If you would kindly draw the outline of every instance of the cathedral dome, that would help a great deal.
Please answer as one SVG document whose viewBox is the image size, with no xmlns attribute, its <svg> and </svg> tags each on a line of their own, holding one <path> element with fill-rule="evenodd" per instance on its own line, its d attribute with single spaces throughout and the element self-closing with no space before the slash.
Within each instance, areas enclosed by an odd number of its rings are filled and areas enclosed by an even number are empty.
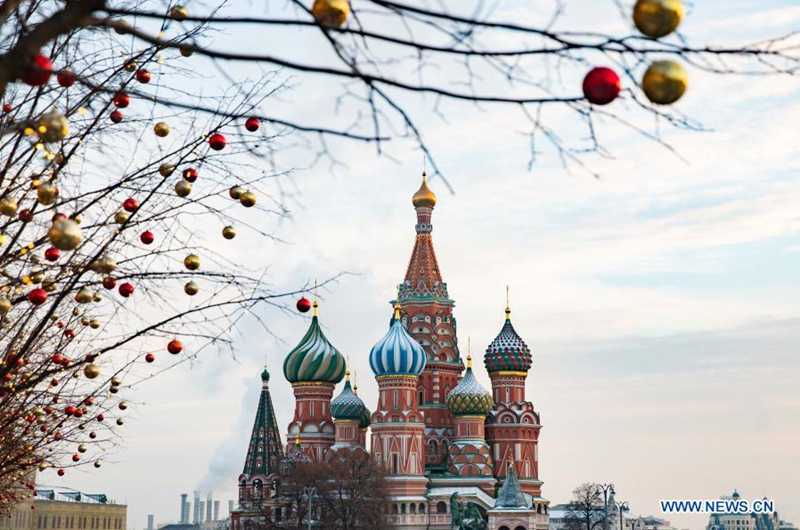
<svg viewBox="0 0 800 530">
<path fill-rule="evenodd" d="M 270 375 L 268 371 L 265 366 L 265 368 L 261 374 L 261 378 L 263 381 L 267 381 L 270 379 Z"/>
<path fill-rule="evenodd" d="M 468 356 L 468 363 L 466 372 L 462 379 L 456 387 L 451 390 L 447 398 L 446 403 L 447 407 L 453 414 L 458 416 L 467 415 L 476 415 L 485 416 L 489 411 L 493 404 L 491 393 L 478 382 L 472 370 L 471 361 L 471 357 Z"/>
<path fill-rule="evenodd" d="M 345 360 L 343 356 L 327 339 L 320 328 L 316 311 L 317 305 L 315 301 L 313 315 L 310 327 L 300 342 L 287 356 L 284 362 L 283 369 L 285 377 L 290 383 L 307 382 L 339 383 L 343 378 L 345 373 Z"/>
<path fill-rule="evenodd" d="M 424 370 L 426 355 L 421 345 L 410 335 L 401 321 L 399 305 L 395 305 L 395 315 L 389 330 L 385 336 L 372 347 L 370 354 L 370 365 L 375 376 L 388 375 L 412 375 L 417 376 Z"/>
<path fill-rule="evenodd" d="M 358 421 L 361 428 L 365 427 L 369 425 L 369 421 L 370 413 L 363 402 L 353 390 L 350 383 L 348 371 L 346 377 L 346 381 L 343 389 L 340 394 L 331 401 L 330 410 L 334 419 L 339 420 L 345 420 Z M 366 424 L 363 423 L 366 418 Z"/>
<path fill-rule="evenodd" d="M 503 327 L 498 335 L 487 348 L 484 359 L 485 367 L 488 372 L 512 371 L 517 372 L 527 372 L 532 364 L 532 357 L 529 348 L 514 329 L 510 319 L 510 309 L 506 308 L 506 319 Z"/>
<path fill-rule="evenodd" d="M 426 175 L 423 171 L 423 178 L 421 186 L 412 197 L 412 203 L 416 209 L 416 207 L 426 207 L 433 208 L 436 204 L 437 201 L 436 196 L 428 187 L 426 181 Z"/>
</svg>

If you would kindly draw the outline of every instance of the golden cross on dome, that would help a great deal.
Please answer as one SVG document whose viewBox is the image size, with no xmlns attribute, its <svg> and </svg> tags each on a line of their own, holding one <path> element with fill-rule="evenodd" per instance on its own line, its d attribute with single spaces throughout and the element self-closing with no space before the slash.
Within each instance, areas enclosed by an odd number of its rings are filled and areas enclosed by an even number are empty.
<svg viewBox="0 0 800 530">
<path fill-rule="evenodd" d="M 511 309 L 510 311 L 509 294 L 509 287 L 507 284 L 506 289 L 506 307 L 505 309 L 506 319 L 510 319 L 510 315 Z"/>
<path fill-rule="evenodd" d="M 396 301 L 394 307 L 395 313 L 394 311 L 394 316 L 395 320 L 400 320 L 400 311 L 401 307 L 400 302 L 400 287 L 398 284 L 396 294 Z"/>
<path fill-rule="evenodd" d="M 471 346 L 471 336 L 468 336 L 468 345 L 467 364 L 467 368 L 470 369 L 472 368 Z"/>
<path fill-rule="evenodd" d="M 318 313 L 318 296 L 317 291 L 318 293 L 318 286 L 317 281 L 315 278 L 314 291 L 313 313 L 314 318 L 315 317 L 316 317 Z"/>
</svg>

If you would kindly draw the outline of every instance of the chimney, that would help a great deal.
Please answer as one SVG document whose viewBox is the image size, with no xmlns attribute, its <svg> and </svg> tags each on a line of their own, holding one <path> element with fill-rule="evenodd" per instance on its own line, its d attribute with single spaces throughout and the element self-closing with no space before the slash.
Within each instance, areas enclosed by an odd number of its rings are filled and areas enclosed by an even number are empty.
<svg viewBox="0 0 800 530">
<path fill-rule="evenodd" d="M 195 490 L 194 495 L 194 503 L 193 520 L 193 524 L 199 524 L 200 511 L 200 507 L 199 492 Z"/>
<path fill-rule="evenodd" d="M 187 500 L 188 495 L 185 493 L 181 495 L 181 503 L 180 520 L 180 524 L 187 524 L 188 515 L 188 511 Z"/>
<path fill-rule="evenodd" d="M 154 530 L 154 515 L 152 514 L 148 514 L 147 519 L 147 530 Z"/>
<path fill-rule="evenodd" d="M 219 515 L 220 505 L 220 501 L 218 500 L 214 500 L 213 505 L 213 519 L 214 521 L 218 521 L 220 520 Z"/>
<path fill-rule="evenodd" d="M 201 500 L 200 502 L 199 500 L 199 516 L 198 521 L 201 525 L 204 521 L 204 512 L 205 502 Z"/>
<path fill-rule="evenodd" d="M 213 506 L 212 495 L 210 492 L 207 496 L 206 505 L 206 515 L 205 520 L 208 522 L 212 521 L 212 510 Z"/>
</svg>

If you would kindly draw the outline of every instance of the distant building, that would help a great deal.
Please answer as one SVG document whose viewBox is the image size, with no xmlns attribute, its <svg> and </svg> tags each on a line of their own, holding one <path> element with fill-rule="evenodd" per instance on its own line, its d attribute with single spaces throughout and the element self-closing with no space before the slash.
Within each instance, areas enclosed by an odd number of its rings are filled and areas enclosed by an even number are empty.
<svg viewBox="0 0 800 530">
<path fill-rule="evenodd" d="M 711 515 L 706 530 L 780 530 L 781 522 L 776 511 L 771 514 L 758 514 L 754 513 L 742 514 L 715 514 Z M 735 490 L 731 496 L 722 496 L 721 499 L 728 500 L 736 500 L 740 499 L 740 494 Z"/>
<path fill-rule="evenodd" d="M 0 519 L 0 530 L 126 530 L 127 506 L 110 501 L 105 494 L 88 494 L 66 488 L 38 487 L 34 490 L 35 496 L 29 501 L 18 505 L 12 512 L 9 518 Z"/>
</svg>

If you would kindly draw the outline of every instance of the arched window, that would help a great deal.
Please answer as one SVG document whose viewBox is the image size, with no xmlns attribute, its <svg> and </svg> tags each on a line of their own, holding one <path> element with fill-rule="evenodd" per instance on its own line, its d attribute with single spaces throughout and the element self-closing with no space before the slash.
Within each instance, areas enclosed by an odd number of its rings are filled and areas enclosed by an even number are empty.
<svg viewBox="0 0 800 530">
<path fill-rule="evenodd" d="M 429 442 L 429 453 L 434 456 L 437 455 L 438 448 L 438 444 L 436 440 L 432 439 Z"/>
<path fill-rule="evenodd" d="M 442 501 L 439 501 L 436 506 L 436 510 L 438 514 L 442 514 L 447 513 L 447 506 L 446 502 Z M 505 530 L 509 530 L 507 527 Z"/>
<path fill-rule="evenodd" d="M 402 514 L 406 514 L 406 505 L 404 502 L 401 506 L 400 513 Z"/>
<path fill-rule="evenodd" d="M 412 503 L 410 504 L 409 505 L 409 513 L 414 514 L 416 514 L 416 504 Z"/>
<path fill-rule="evenodd" d="M 505 526 L 502 526 L 498 529 L 501 530 L 510 530 L 509 527 Z"/>
<path fill-rule="evenodd" d="M 528 530 L 523 526 L 521 525 L 516 527 L 515 526 L 515 530 Z"/>
<path fill-rule="evenodd" d="M 425 505 L 424 503 L 420 503 L 419 506 L 418 511 L 420 514 L 424 514 L 425 512 Z"/>
<path fill-rule="evenodd" d="M 424 388 L 420 388 L 418 391 L 418 405 L 424 405 L 425 401 L 425 393 Z"/>
</svg>

